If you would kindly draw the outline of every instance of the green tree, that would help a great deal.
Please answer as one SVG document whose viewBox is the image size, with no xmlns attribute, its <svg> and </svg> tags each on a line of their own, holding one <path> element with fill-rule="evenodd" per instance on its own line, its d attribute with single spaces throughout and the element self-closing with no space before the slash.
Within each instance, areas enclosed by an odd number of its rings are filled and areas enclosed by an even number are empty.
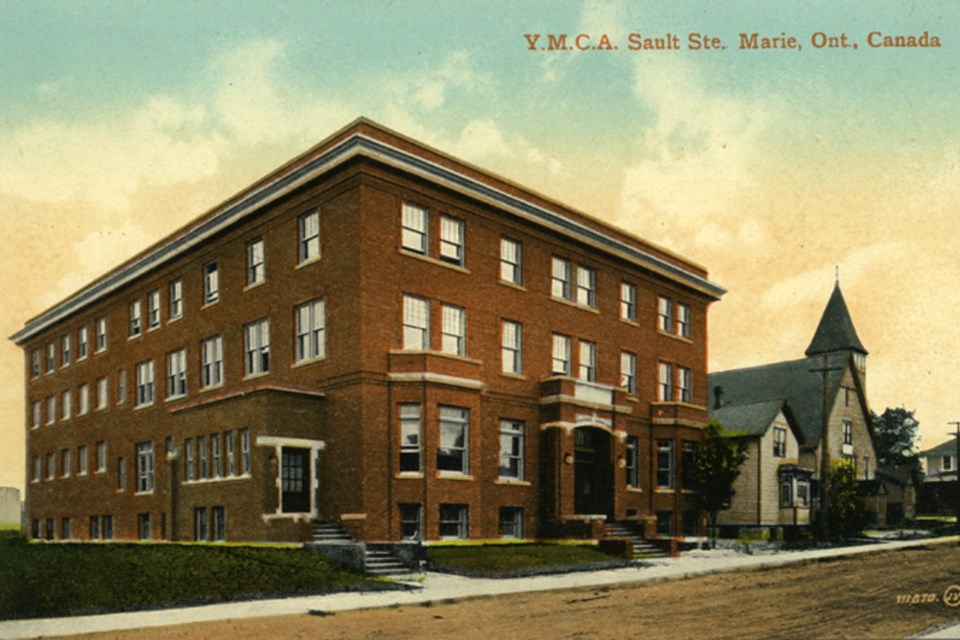
<svg viewBox="0 0 960 640">
<path fill-rule="evenodd" d="M 877 465 L 883 467 L 899 467 L 903 465 L 910 465 L 914 474 L 918 474 L 920 470 L 919 457 L 914 449 L 917 438 L 918 422 L 914 417 L 914 411 L 900 408 L 888 408 L 879 416 L 872 412 L 870 417 L 874 428 L 873 442 L 877 457 Z"/>
<path fill-rule="evenodd" d="M 733 485 L 740 472 L 740 468 L 746 457 L 746 442 L 738 437 L 741 433 L 725 430 L 716 419 L 711 419 L 706 427 L 704 437 L 695 445 L 695 478 L 702 508 L 708 513 L 714 547 L 716 539 L 716 522 L 719 511 L 729 508 L 731 499 L 734 494 Z"/>
<path fill-rule="evenodd" d="M 860 535 L 866 523 L 867 512 L 857 475 L 856 465 L 852 458 L 839 458 L 830 463 L 830 502 L 828 518 L 830 532 L 833 537 L 849 538 Z"/>
</svg>

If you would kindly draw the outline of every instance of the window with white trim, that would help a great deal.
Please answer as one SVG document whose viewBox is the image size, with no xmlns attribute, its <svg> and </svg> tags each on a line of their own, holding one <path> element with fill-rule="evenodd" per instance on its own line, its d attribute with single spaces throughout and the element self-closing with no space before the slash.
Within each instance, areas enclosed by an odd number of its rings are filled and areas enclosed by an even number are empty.
<svg viewBox="0 0 960 640">
<path fill-rule="evenodd" d="M 418 540 L 422 539 L 421 528 L 421 505 L 417 504 L 399 504 L 401 523 L 401 536 L 403 540 Z"/>
<path fill-rule="evenodd" d="M 218 478 L 222 476 L 222 466 L 221 443 L 220 434 L 215 433 L 210 435 L 212 466 L 211 470 L 214 478 Z"/>
<path fill-rule="evenodd" d="M 578 377 L 581 381 L 592 382 L 596 382 L 597 352 L 596 343 L 584 340 L 580 340 L 579 345 L 579 368 Z"/>
<path fill-rule="evenodd" d="M 169 282 L 168 289 L 168 322 L 182 317 L 183 313 L 183 291 L 182 280 L 178 278 Z"/>
<path fill-rule="evenodd" d="M 301 362 L 325 357 L 325 303 L 323 299 L 317 299 L 296 307 L 296 338 L 295 361 Z"/>
<path fill-rule="evenodd" d="M 106 317 L 100 317 L 95 322 L 96 344 L 96 352 L 102 352 L 106 350 L 108 343 Z"/>
<path fill-rule="evenodd" d="M 422 417 L 421 404 L 400 404 L 400 451 L 399 468 L 401 472 L 421 472 L 422 436 Z"/>
<path fill-rule="evenodd" d="M 209 537 L 208 508 L 204 507 L 196 507 L 194 510 L 194 540 L 203 542 L 208 541 Z"/>
<path fill-rule="evenodd" d="M 552 260 L 551 295 L 555 298 L 559 298 L 568 300 L 572 298 L 571 285 L 571 264 L 568 260 L 554 256 Z"/>
<path fill-rule="evenodd" d="M 223 380 L 223 338 L 221 334 L 204 340 L 201 344 L 202 361 L 201 362 L 201 387 L 208 388 L 222 384 Z"/>
<path fill-rule="evenodd" d="M 142 334 L 142 302 L 139 300 L 135 300 L 130 303 L 129 308 L 129 333 L 130 337 L 136 337 Z"/>
<path fill-rule="evenodd" d="M 56 419 L 56 396 L 52 395 L 47 397 L 46 401 L 47 407 L 47 415 L 46 424 L 50 425 L 54 423 Z"/>
<path fill-rule="evenodd" d="M 184 442 L 184 452 L 185 477 L 186 481 L 191 481 L 195 480 L 195 475 L 196 471 L 195 464 L 195 455 L 194 442 L 192 438 L 187 438 Z"/>
<path fill-rule="evenodd" d="M 787 432 L 785 428 L 775 426 L 773 429 L 773 456 L 782 458 L 786 456 L 787 440 Z"/>
<path fill-rule="evenodd" d="M 269 372 L 270 368 L 270 325 L 268 317 L 249 324 L 245 326 L 245 375 L 253 375 Z"/>
<path fill-rule="evenodd" d="M 942 456 L 941 461 L 941 471 L 952 471 L 954 467 L 953 460 L 955 456 L 948 454 Z"/>
<path fill-rule="evenodd" d="M 86 415 L 89 411 L 89 384 L 82 384 L 78 389 L 78 416 Z"/>
<path fill-rule="evenodd" d="M 39 455 L 34 455 L 32 458 L 31 470 L 32 468 L 31 477 L 31 482 L 40 482 L 42 473 L 41 466 L 41 459 Z"/>
<path fill-rule="evenodd" d="M 555 334 L 552 337 L 552 373 L 555 375 L 570 375 L 571 367 L 571 339 L 567 336 Z"/>
<path fill-rule="evenodd" d="M 242 429 L 240 432 L 241 456 L 241 473 L 248 476 L 251 472 L 251 441 L 249 429 Z"/>
<path fill-rule="evenodd" d="M 96 473 L 102 473 L 107 471 L 107 443 L 104 441 L 98 441 L 96 444 Z"/>
<path fill-rule="evenodd" d="M 442 331 L 441 350 L 445 353 L 456 355 L 466 355 L 466 313 L 464 308 L 448 305 L 442 305 Z"/>
<path fill-rule="evenodd" d="M 469 536 L 469 506 L 460 504 L 440 504 L 440 535 L 442 539 L 467 539 Z"/>
<path fill-rule="evenodd" d="M 403 249 L 425 255 L 427 254 L 428 240 L 427 232 L 428 222 L 428 210 L 423 207 L 409 203 L 402 203 L 402 235 L 401 240 Z"/>
<path fill-rule="evenodd" d="M 261 283 L 265 281 L 265 257 L 264 242 L 263 238 L 258 238 L 249 242 L 246 247 L 247 267 L 247 285 L 249 286 Z"/>
<path fill-rule="evenodd" d="M 208 461 L 206 439 L 204 436 L 198 436 L 196 442 L 197 442 L 198 472 L 198 479 L 206 479 L 208 476 Z"/>
<path fill-rule="evenodd" d="M 679 389 L 679 397 L 681 402 L 690 403 L 692 402 L 692 370 L 686 367 L 679 367 L 678 381 Z"/>
<path fill-rule="evenodd" d="M 639 439 L 635 436 L 628 436 L 626 440 L 625 467 L 626 485 L 631 488 L 640 488 L 639 460 Z"/>
<path fill-rule="evenodd" d="M 620 318 L 626 320 L 634 322 L 637 321 L 637 312 L 636 285 L 631 283 L 621 282 L 620 289 Z"/>
<path fill-rule="evenodd" d="M 500 507 L 500 517 L 499 528 L 501 537 L 508 539 L 523 539 L 523 507 Z"/>
<path fill-rule="evenodd" d="M 117 403 L 120 404 L 124 403 L 126 398 L 126 373 L 124 369 L 118 370 L 117 387 Z"/>
<path fill-rule="evenodd" d="M 151 441 L 136 444 L 137 456 L 137 493 L 153 492 L 155 484 L 155 470 L 154 443 Z"/>
<path fill-rule="evenodd" d="M 440 215 L 440 260 L 460 266 L 464 266 L 464 252 L 465 248 L 464 235 L 464 223 L 462 220 L 445 215 Z"/>
<path fill-rule="evenodd" d="M 658 329 L 661 331 L 671 333 L 673 332 L 673 308 L 672 301 L 668 298 L 662 296 L 658 298 Z"/>
<path fill-rule="evenodd" d="M 167 398 L 177 398 L 185 396 L 187 392 L 186 348 L 169 353 L 167 356 Z"/>
<path fill-rule="evenodd" d="M 72 390 L 66 390 L 62 392 L 61 399 L 61 419 L 66 420 L 70 418 L 72 413 Z"/>
<path fill-rule="evenodd" d="M 47 347 L 47 361 L 46 372 L 49 373 L 54 371 L 56 367 L 56 347 L 55 343 L 50 342 Z"/>
<path fill-rule="evenodd" d="M 403 295 L 403 348 L 407 350 L 424 350 L 429 349 L 429 304 L 427 300 L 409 295 Z"/>
<path fill-rule="evenodd" d="M 226 540 L 226 506 L 213 506 L 211 509 L 211 534 L 213 542 L 222 542 Z"/>
<path fill-rule="evenodd" d="M 225 471 L 228 476 L 235 476 L 237 472 L 235 444 L 235 435 L 233 431 L 224 432 L 224 445 L 226 465 Z"/>
<path fill-rule="evenodd" d="M 47 468 L 46 477 L 47 481 L 52 480 L 56 477 L 56 454 L 52 452 L 47 454 Z"/>
<path fill-rule="evenodd" d="M 681 336 L 688 339 L 692 338 L 691 311 L 689 305 L 681 303 L 676 304 L 676 312 L 677 316 L 676 321 L 676 333 Z"/>
<path fill-rule="evenodd" d="M 108 385 L 108 379 L 105 377 L 101 377 L 96 381 L 97 391 L 97 405 L 96 407 L 98 410 L 107 408 L 109 396 Z"/>
<path fill-rule="evenodd" d="M 318 210 L 301 215 L 298 220 L 299 230 L 299 248 L 298 253 L 300 264 L 320 258 L 321 253 L 321 247 L 319 213 Z"/>
<path fill-rule="evenodd" d="M 440 418 L 440 439 L 438 451 L 437 466 L 438 470 L 463 474 L 468 474 L 470 470 L 469 441 L 469 422 L 470 414 L 469 409 L 445 406 L 441 406 L 439 410 Z"/>
<path fill-rule="evenodd" d="M 32 415 L 31 426 L 35 429 L 40 427 L 42 420 L 41 413 L 42 415 L 42 406 L 40 401 L 32 401 Z"/>
<path fill-rule="evenodd" d="M 126 461 L 124 457 L 118 457 L 117 462 L 117 491 L 126 491 Z"/>
<path fill-rule="evenodd" d="M 155 399 L 155 370 L 153 361 L 149 360 L 138 364 L 136 372 L 136 383 L 137 387 L 136 406 L 145 406 L 153 403 Z"/>
<path fill-rule="evenodd" d="M 499 466 L 499 478 L 520 481 L 525 480 L 525 466 L 524 462 L 525 444 L 525 427 L 522 421 L 501 419 L 499 433 L 500 443 Z"/>
<path fill-rule="evenodd" d="M 71 335 L 66 335 L 62 337 L 61 352 L 61 363 L 63 367 L 69 366 L 72 360 L 71 343 Z"/>
<path fill-rule="evenodd" d="M 159 289 L 151 292 L 147 295 L 148 309 L 148 329 L 152 330 L 158 328 L 161 323 L 161 295 Z"/>
<path fill-rule="evenodd" d="M 72 473 L 72 449 L 61 449 L 61 476 L 65 478 L 70 477 Z"/>
<path fill-rule="evenodd" d="M 673 372 L 673 366 L 668 363 L 659 363 L 658 396 L 658 401 L 669 402 L 674 401 Z"/>
<path fill-rule="evenodd" d="M 78 331 L 78 344 L 77 357 L 78 361 L 86 359 L 89 354 L 89 339 L 88 326 L 83 326 Z"/>
<path fill-rule="evenodd" d="M 89 472 L 89 452 L 87 444 L 78 445 L 78 453 L 77 457 L 78 465 L 78 469 L 77 476 L 86 476 Z"/>
<path fill-rule="evenodd" d="M 842 424 L 843 432 L 843 444 L 848 445 L 853 445 L 852 430 L 852 421 L 848 420 L 843 420 Z"/>
<path fill-rule="evenodd" d="M 41 374 L 41 363 L 42 355 L 40 349 L 35 349 L 31 354 L 31 378 L 38 378 Z"/>
<path fill-rule="evenodd" d="M 220 283 L 218 262 L 214 260 L 203 265 L 203 304 L 211 304 L 219 300 L 220 294 Z"/>
<path fill-rule="evenodd" d="M 621 367 L 620 386 L 626 389 L 629 396 L 637 396 L 637 355 L 624 351 L 621 354 Z"/>
<path fill-rule="evenodd" d="M 578 304 L 592 308 L 596 308 L 596 273 L 594 269 L 581 266 L 577 266 L 577 282 L 576 301 Z"/>
<path fill-rule="evenodd" d="M 669 440 L 657 440 L 657 471 L 656 476 L 657 488 L 664 489 L 672 489 L 674 486 L 674 474 L 675 470 L 674 459 L 674 442 Z"/>
<path fill-rule="evenodd" d="M 501 334 L 501 350 L 502 372 L 518 374 L 522 373 L 523 363 L 522 347 L 523 333 L 523 325 L 514 321 L 503 320 Z"/>
<path fill-rule="evenodd" d="M 518 241 L 506 238 L 501 238 L 500 255 L 500 280 L 519 285 L 523 285 L 522 260 L 522 244 Z"/>
</svg>

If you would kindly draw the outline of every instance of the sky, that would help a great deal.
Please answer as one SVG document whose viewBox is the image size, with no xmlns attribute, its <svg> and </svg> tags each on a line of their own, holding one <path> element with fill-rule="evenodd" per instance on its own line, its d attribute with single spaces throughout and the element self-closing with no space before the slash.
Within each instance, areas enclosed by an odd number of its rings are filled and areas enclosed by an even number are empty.
<svg viewBox="0 0 960 640">
<path fill-rule="evenodd" d="M 838 276 L 868 358 L 868 398 L 873 411 L 902 406 L 916 412 L 923 450 L 946 440 L 950 421 L 960 420 L 960 371 L 953 354 L 960 340 L 960 109 L 956 97 L 960 65 L 960 4 L 950 1 L 723 3 L 592 0 L 581 2 L 434 1 L 430 0 L 228 1 L 0 1 L 0 235 L 11 240 L 0 261 L 0 332 L 9 337 L 37 314 L 361 115 L 559 200 L 702 264 L 728 292 L 709 312 L 709 368 L 720 370 L 802 357 Z M 7 340 L 0 345 L 0 486 L 24 486 L 24 360 L 21 350 Z M 741 49 L 740 34 L 797 39 L 799 49 Z M 921 36 L 941 47 L 873 48 L 886 35 Z M 631 51 L 631 42 L 676 37 L 677 48 Z M 544 48 L 550 35 L 566 34 L 568 50 Z M 721 48 L 691 50 L 691 35 L 699 43 L 717 37 Z M 816 47 L 823 42 L 847 43 L 848 47 Z"/>
</svg>

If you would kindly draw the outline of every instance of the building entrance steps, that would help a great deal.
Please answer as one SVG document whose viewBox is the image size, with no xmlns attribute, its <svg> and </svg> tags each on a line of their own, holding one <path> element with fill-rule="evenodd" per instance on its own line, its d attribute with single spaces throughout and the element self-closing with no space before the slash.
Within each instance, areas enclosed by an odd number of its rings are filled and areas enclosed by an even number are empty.
<svg viewBox="0 0 960 640">
<path fill-rule="evenodd" d="M 323 521 L 314 521 L 313 526 L 313 541 L 311 546 L 327 556 L 370 574 L 387 576 L 408 574 L 413 570 L 398 558 L 388 544 L 365 543 L 354 540 L 346 531 L 336 524 Z M 342 551 L 344 547 L 353 547 L 353 552 L 326 553 L 323 548 L 326 546 L 339 547 Z"/>
<path fill-rule="evenodd" d="M 635 526 L 630 523 L 619 522 L 615 521 L 609 521 L 605 523 L 604 533 L 604 537 L 609 538 L 628 538 L 632 541 L 633 555 L 633 559 L 661 558 L 665 558 L 669 556 L 662 550 L 649 542 L 636 531 Z"/>
</svg>

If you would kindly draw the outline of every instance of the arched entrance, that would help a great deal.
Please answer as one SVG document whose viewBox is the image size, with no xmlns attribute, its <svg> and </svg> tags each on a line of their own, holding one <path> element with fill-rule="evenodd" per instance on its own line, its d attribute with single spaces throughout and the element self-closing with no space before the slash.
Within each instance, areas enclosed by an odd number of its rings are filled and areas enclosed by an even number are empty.
<svg viewBox="0 0 960 640">
<path fill-rule="evenodd" d="M 575 492 L 574 509 L 576 514 L 604 515 L 612 516 L 614 491 L 613 484 L 613 466 L 611 460 L 611 437 L 608 431 L 594 427 L 580 427 L 574 430 L 575 445 L 574 466 L 574 478 Z"/>
</svg>

